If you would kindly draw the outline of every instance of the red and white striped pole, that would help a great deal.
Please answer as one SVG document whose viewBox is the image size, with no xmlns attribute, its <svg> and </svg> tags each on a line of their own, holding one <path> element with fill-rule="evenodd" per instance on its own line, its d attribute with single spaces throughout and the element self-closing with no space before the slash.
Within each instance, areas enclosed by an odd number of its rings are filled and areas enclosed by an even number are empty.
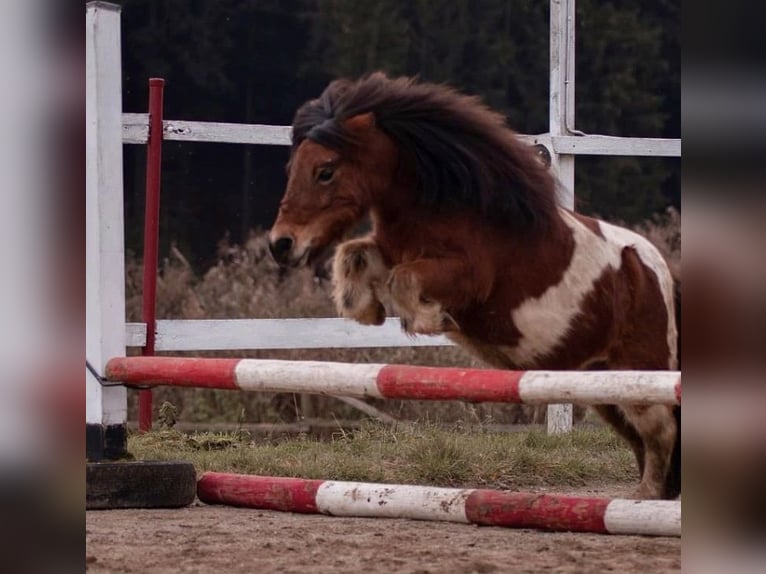
<svg viewBox="0 0 766 574">
<path fill-rule="evenodd" d="M 159 238 L 160 185 L 161 181 L 161 158 L 163 134 L 163 104 L 164 78 L 149 78 L 149 131 L 147 145 L 146 186 L 144 232 L 143 266 L 142 320 L 146 325 L 146 342 L 141 354 L 146 357 L 154 356 L 155 351 L 156 311 L 156 297 L 158 266 Z M 141 389 L 139 393 L 138 401 L 139 407 L 139 429 L 144 432 L 152 429 L 152 389 Z"/>
<path fill-rule="evenodd" d="M 519 371 L 306 361 L 161 357 L 111 358 L 105 369 L 107 378 L 127 384 L 165 385 L 270 392 L 289 392 L 369 398 L 424 400 L 458 400 L 470 402 L 492 402 L 538 404 L 552 403 L 611 404 L 659 404 L 678 405 L 681 401 L 680 372 L 674 371 Z"/>
<path fill-rule="evenodd" d="M 202 502 L 280 511 L 350 517 L 398 518 L 465 523 L 515 528 L 533 528 L 558 531 L 665 536 L 681 536 L 681 501 L 646 501 L 507 492 L 481 489 L 463 489 L 334 481 L 279 477 L 256 476 L 206 472 L 198 481 L 197 495 Z"/>
</svg>

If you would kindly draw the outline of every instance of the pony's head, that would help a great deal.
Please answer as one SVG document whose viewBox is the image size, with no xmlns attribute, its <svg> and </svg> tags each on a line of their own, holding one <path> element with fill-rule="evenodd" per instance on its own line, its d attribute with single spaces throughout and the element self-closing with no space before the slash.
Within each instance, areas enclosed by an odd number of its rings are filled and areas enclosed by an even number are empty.
<svg viewBox="0 0 766 574">
<path fill-rule="evenodd" d="M 329 246 L 357 225 L 368 214 L 373 196 L 391 184 L 396 151 L 391 141 L 376 128 L 372 112 L 356 113 L 343 113 L 336 108 L 340 94 L 349 86 L 347 81 L 339 80 L 330 84 L 319 99 L 307 102 L 297 111 L 293 125 L 293 147 L 287 168 L 288 183 L 276 220 L 270 232 L 270 250 L 275 260 L 282 265 L 296 266 L 316 258 Z"/>
<path fill-rule="evenodd" d="M 378 72 L 355 81 L 339 80 L 332 82 L 318 99 L 309 101 L 297 111 L 293 124 L 293 141 L 286 192 L 270 236 L 270 249 L 277 263 L 293 266 L 309 260 L 356 225 L 371 208 L 385 204 L 388 213 L 406 210 L 416 214 L 455 211 L 521 232 L 543 230 L 555 215 L 555 182 L 532 148 L 520 141 L 505 124 L 504 117 L 486 107 L 478 98 L 467 96 L 445 86 L 419 82 L 410 78 L 391 79 Z"/>
</svg>

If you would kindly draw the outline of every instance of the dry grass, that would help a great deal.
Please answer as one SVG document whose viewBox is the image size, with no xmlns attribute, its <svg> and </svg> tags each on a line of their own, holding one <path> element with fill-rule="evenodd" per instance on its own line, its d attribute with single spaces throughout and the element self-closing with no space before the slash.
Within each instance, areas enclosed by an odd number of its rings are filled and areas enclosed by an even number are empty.
<svg viewBox="0 0 766 574">
<path fill-rule="evenodd" d="M 276 443 L 255 444 L 246 433 L 207 433 L 187 435 L 171 430 L 130 436 L 129 449 L 136 458 L 159 460 L 182 459 L 193 462 L 198 472 L 209 470 L 240 473 L 326 479 L 468 487 L 519 489 L 552 486 L 578 487 L 620 483 L 631 484 L 638 479 L 632 455 L 618 438 L 606 429 L 581 429 L 565 435 L 548 436 L 542 430 L 519 433 L 466 432 L 462 429 L 446 429 L 426 424 L 405 424 L 393 428 L 370 423 L 353 432 L 339 431 L 330 442 L 319 442 L 308 437 Z"/>
<path fill-rule="evenodd" d="M 656 215 L 650 219 L 634 227 L 634 230 L 643 235 L 658 247 L 669 264 L 673 273 L 680 277 L 681 263 L 681 213 L 674 208 L 670 207 L 661 215 Z"/>
<path fill-rule="evenodd" d="M 279 270 L 268 254 L 266 232 L 255 231 L 242 247 L 222 241 L 219 245 L 219 262 L 201 275 L 196 274 L 181 253 L 174 247 L 162 266 L 158 284 L 157 310 L 159 319 L 333 317 L 336 313 L 330 297 L 330 285 L 327 269 Z M 302 398 L 287 394 L 246 393 L 223 391 L 162 388 L 155 391 L 157 406 L 168 400 L 177 407 L 179 420 L 191 422 L 293 422 L 309 416 L 331 419 L 357 419 L 363 416 L 355 409 L 330 397 Z M 422 347 L 416 348 L 364 349 L 327 349 L 236 352 L 241 357 L 419 364 L 445 366 L 482 366 L 478 361 L 457 347 Z M 375 406 L 402 420 L 429 420 L 435 422 L 448 422 L 513 424 L 530 422 L 535 408 L 518 405 L 469 405 L 455 402 L 377 401 Z M 673 266 L 680 266 L 680 213 L 671 209 L 664 215 L 638 226 L 638 230 L 659 246 Z M 127 317 L 129 321 L 140 321 L 142 265 L 129 253 L 126 264 Z M 135 393 L 131 393 L 130 419 L 136 419 Z"/>
</svg>

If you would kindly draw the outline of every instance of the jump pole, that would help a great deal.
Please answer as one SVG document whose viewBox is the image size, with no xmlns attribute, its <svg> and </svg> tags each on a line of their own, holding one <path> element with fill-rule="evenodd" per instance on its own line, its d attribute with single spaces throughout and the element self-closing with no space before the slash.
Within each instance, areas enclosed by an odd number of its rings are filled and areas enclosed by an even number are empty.
<svg viewBox="0 0 766 574">
<path fill-rule="evenodd" d="M 107 379 L 129 385 L 159 385 L 269 392 L 284 392 L 407 400 L 457 400 L 469 402 L 485 402 L 539 404 L 558 402 L 589 404 L 657 404 L 679 405 L 681 401 L 680 371 L 517 371 L 309 361 L 159 357 L 122 357 L 110 359 L 105 370 Z"/>
<path fill-rule="evenodd" d="M 146 341 L 142 351 L 142 356 L 153 356 L 155 352 L 156 312 L 156 298 L 158 267 L 159 239 L 159 223 L 162 145 L 163 135 L 163 110 L 164 78 L 149 78 L 149 130 L 147 146 L 146 182 L 143 264 L 142 320 L 146 325 Z M 152 427 L 152 389 L 141 389 L 138 396 L 139 412 L 139 431 L 149 431 Z"/>
<path fill-rule="evenodd" d="M 465 489 L 301 479 L 205 472 L 197 483 L 197 497 L 205 503 L 309 514 L 322 514 L 341 517 L 397 518 L 463 523 L 490 526 L 608 534 L 681 536 L 681 501 L 646 501 L 507 492 L 483 489 Z"/>
</svg>

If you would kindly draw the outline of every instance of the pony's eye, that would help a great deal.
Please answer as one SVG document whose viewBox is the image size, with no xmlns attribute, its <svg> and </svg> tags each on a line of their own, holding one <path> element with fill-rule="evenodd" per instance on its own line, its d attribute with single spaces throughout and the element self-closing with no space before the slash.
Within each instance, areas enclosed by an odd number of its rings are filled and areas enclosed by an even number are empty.
<svg viewBox="0 0 766 574">
<path fill-rule="evenodd" d="M 331 167 L 326 167 L 321 169 L 318 173 L 316 178 L 318 182 L 324 184 L 329 183 L 332 179 L 334 175 L 334 169 Z"/>
</svg>

